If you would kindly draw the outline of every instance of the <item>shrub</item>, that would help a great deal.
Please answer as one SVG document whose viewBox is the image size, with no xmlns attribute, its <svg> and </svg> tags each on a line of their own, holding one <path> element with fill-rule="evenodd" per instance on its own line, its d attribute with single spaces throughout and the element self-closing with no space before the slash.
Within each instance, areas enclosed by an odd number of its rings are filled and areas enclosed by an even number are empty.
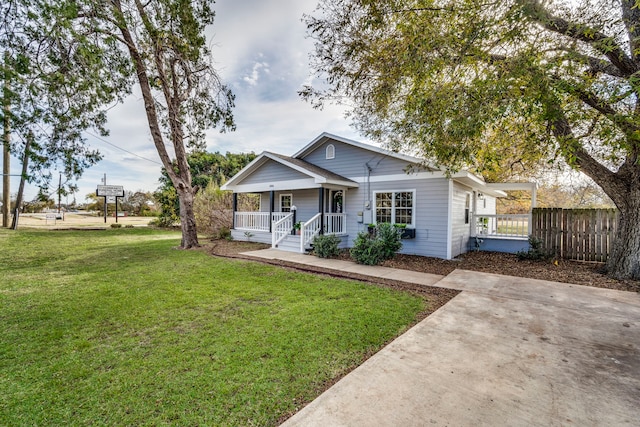
<svg viewBox="0 0 640 427">
<path fill-rule="evenodd" d="M 118 223 L 113 223 L 109 226 L 112 228 L 121 228 L 122 226 L 122 224 Z"/>
<path fill-rule="evenodd" d="M 528 251 L 518 251 L 516 254 L 519 259 L 522 260 L 526 259 L 531 260 L 545 260 L 550 259 L 553 255 L 552 251 L 545 250 L 542 246 L 542 241 L 531 234 L 528 238 L 529 247 Z"/>
<path fill-rule="evenodd" d="M 149 225 L 153 227 L 166 228 L 173 228 L 175 223 L 175 222 L 171 217 L 167 216 L 159 216 L 155 219 L 150 221 Z"/>
<path fill-rule="evenodd" d="M 402 247 L 401 236 L 401 232 L 392 225 L 387 223 L 377 225 L 375 233 L 362 232 L 358 234 L 354 242 L 354 245 L 350 252 L 353 259 L 358 263 L 368 265 L 376 265 L 385 260 L 393 258 L 398 250 Z"/>
<path fill-rule="evenodd" d="M 376 265 L 383 261 L 383 248 L 380 240 L 372 236 L 367 232 L 359 232 L 354 242 L 354 246 L 351 248 L 350 253 L 351 257 L 359 264 L 372 265 Z"/>
<path fill-rule="evenodd" d="M 390 259 L 394 257 L 397 251 L 401 249 L 402 245 L 401 238 L 401 231 L 393 225 L 389 223 L 382 223 L 377 226 L 376 236 L 382 243 L 383 259 Z"/>
<path fill-rule="evenodd" d="M 314 252 L 318 257 L 324 258 L 328 258 L 333 257 L 338 255 L 340 251 L 338 247 L 341 241 L 339 237 L 335 235 L 319 235 L 314 238 L 313 242 Z"/>
</svg>

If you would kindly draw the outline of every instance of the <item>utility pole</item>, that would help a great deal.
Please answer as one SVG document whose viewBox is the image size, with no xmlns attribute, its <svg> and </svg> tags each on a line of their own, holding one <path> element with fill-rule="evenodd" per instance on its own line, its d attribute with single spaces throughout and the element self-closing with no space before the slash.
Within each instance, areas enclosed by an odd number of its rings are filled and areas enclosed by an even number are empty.
<svg viewBox="0 0 640 427">
<path fill-rule="evenodd" d="M 104 222 L 106 225 L 107 219 L 107 198 L 105 195 L 104 200 Z M 102 181 L 104 186 L 105 185 L 106 187 L 107 183 L 107 177 L 105 172 Z"/>
<path fill-rule="evenodd" d="M 61 213 L 61 172 L 59 175 L 58 198 L 58 213 Z"/>
</svg>

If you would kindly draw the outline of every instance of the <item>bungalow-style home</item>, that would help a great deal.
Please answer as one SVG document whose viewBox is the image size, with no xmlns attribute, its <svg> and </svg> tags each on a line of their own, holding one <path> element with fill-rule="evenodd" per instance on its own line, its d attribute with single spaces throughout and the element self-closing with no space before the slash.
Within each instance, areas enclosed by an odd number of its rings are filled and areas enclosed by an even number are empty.
<svg viewBox="0 0 640 427">
<path fill-rule="evenodd" d="M 533 206 L 535 202 L 535 186 L 529 183 L 503 184 L 488 184 L 480 177 L 464 170 L 448 177 L 442 170 L 425 165 L 424 160 L 330 134 L 324 132 L 291 157 L 265 151 L 222 186 L 222 190 L 230 190 L 234 192 L 233 226 L 231 232 L 233 239 L 268 243 L 279 249 L 300 252 L 310 249 L 315 236 L 319 234 L 334 234 L 341 237 L 341 247 L 351 247 L 357 234 L 378 223 L 386 222 L 398 225 L 404 237 L 401 253 L 450 259 L 470 250 L 484 249 L 511 252 L 528 249 L 529 215 L 496 215 L 496 198 L 506 196 L 505 190 L 531 190 Z M 260 210 L 255 212 L 237 212 L 237 193 L 255 193 L 260 195 Z"/>
</svg>

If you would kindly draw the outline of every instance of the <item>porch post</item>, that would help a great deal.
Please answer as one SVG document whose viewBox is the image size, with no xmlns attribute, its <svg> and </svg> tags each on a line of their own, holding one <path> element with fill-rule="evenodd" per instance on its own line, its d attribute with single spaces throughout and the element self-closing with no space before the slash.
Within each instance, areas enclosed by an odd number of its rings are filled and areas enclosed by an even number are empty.
<svg viewBox="0 0 640 427">
<path fill-rule="evenodd" d="M 232 200 L 232 229 L 235 229 L 235 213 L 237 212 L 238 202 L 238 197 L 237 193 L 234 192 L 232 195 L 233 199 Z"/>
<path fill-rule="evenodd" d="M 320 230 L 319 234 L 324 234 L 325 223 L 324 208 L 324 188 L 320 187 L 319 190 L 319 213 L 321 214 L 320 221 Z"/>
<path fill-rule="evenodd" d="M 275 196 L 275 191 L 271 189 L 270 193 L 269 214 L 269 221 L 268 219 L 269 225 L 269 232 L 272 233 L 272 219 L 274 210 Z"/>
</svg>

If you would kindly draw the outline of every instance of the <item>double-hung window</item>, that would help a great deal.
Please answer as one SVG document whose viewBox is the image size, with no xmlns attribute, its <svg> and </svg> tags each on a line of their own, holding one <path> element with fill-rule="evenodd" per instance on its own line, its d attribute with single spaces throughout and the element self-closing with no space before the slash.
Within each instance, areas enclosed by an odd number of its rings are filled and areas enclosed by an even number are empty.
<svg viewBox="0 0 640 427">
<path fill-rule="evenodd" d="M 414 208 L 415 200 L 415 190 L 409 190 L 407 191 L 374 192 L 375 208 L 375 215 L 376 223 L 381 223 L 404 224 L 412 228 L 415 224 L 415 212 Z"/>
</svg>

